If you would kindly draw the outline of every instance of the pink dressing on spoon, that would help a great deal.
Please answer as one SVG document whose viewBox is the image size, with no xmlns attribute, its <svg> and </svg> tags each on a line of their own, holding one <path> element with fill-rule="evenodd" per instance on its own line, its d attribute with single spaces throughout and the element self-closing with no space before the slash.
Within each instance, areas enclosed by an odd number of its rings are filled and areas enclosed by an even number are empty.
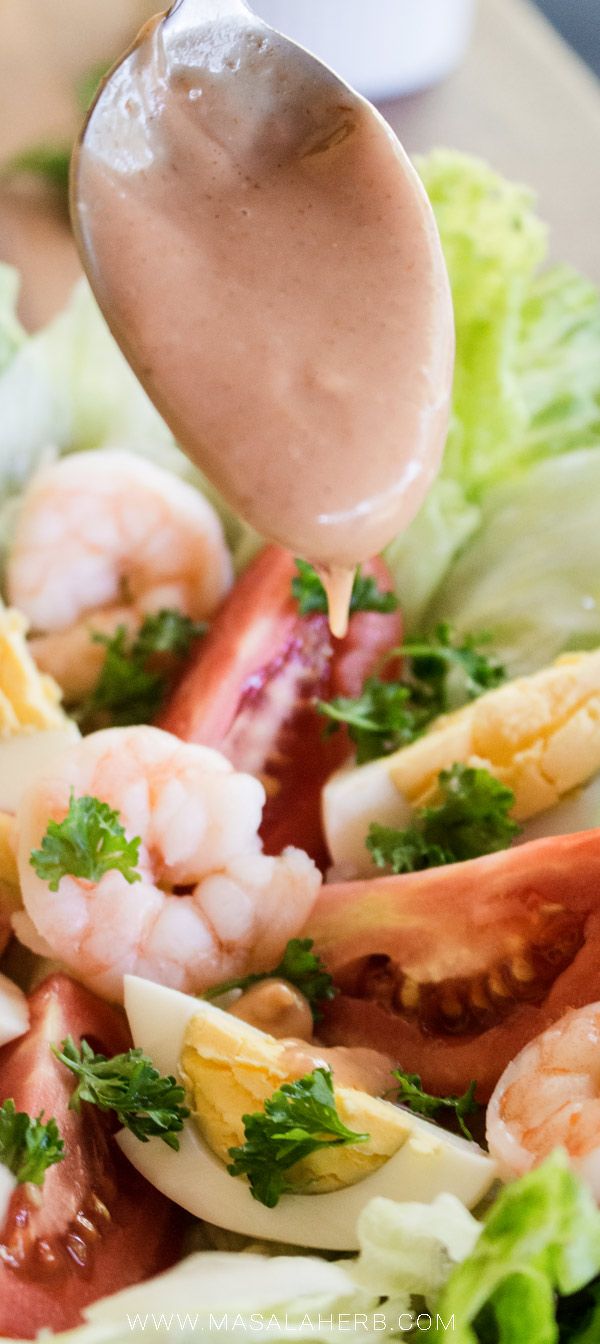
<svg viewBox="0 0 600 1344">
<path fill-rule="evenodd" d="M 180 0 L 167 17 L 148 24 L 100 93 L 82 138 L 73 173 L 73 214 L 79 246 L 94 291 L 119 345 L 179 442 L 235 511 L 262 534 L 316 564 L 328 590 L 332 630 L 344 633 L 354 567 L 381 549 L 414 518 L 438 470 L 446 434 L 452 381 L 454 337 L 450 289 L 434 217 L 423 187 L 394 134 L 375 110 L 314 58 L 257 20 L 240 0 Z"/>
</svg>

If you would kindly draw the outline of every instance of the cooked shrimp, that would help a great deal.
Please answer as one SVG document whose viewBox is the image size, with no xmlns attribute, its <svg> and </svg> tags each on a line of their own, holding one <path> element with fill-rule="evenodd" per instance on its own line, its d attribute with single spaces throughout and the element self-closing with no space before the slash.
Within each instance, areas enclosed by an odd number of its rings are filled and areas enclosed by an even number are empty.
<svg viewBox="0 0 600 1344">
<path fill-rule="evenodd" d="M 600 1002 L 569 1012 L 526 1046 L 507 1067 L 496 1086 L 487 1110 L 487 1137 L 490 1150 L 506 1175 L 521 1175 L 541 1161 L 558 1145 L 564 1148 L 600 1203 Z"/>
<path fill-rule="evenodd" d="M 102 730 L 80 741 L 28 789 L 17 813 L 18 865 L 25 909 L 39 937 L 74 975 L 104 997 L 121 1000 L 124 973 L 133 973 L 190 993 L 200 993 L 224 980 L 278 964 L 287 942 L 303 928 L 320 886 L 320 873 L 305 853 L 289 847 L 279 858 L 262 854 L 258 834 L 265 794 L 259 780 L 235 770 L 222 755 L 211 749 L 184 743 L 158 728 L 142 727 Z M 71 789 L 77 797 L 93 795 L 117 811 L 128 838 L 140 837 L 138 870 L 142 880 L 130 886 L 119 871 L 109 871 L 97 882 L 64 875 L 54 893 L 29 864 L 32 850 L 39 847 L 50 820 L 61 821 L 68 812 Z"/>
<path fill-rule="evenodd" d="M 232 567 L 218 516 L 205 498 L 192 487 L 161 468 L 124 450 L 105 449 L 68 456 L 39 470 L 25 492 L 17 520 L 14 544 L 7 565 L 8 599 L 28 617 L 34 636 L 31 646 L 38 665 L 57 679 L 68 699 L 80 699 L 95 685 L 104 657 L 103 649 L 89 638 L 93 629 L 111 634 L 120 623 L 136 630 L 146 614 L 165 608 L 174 608 L 196 620 L 211 615 L 232 583 Z"/>
</svg>

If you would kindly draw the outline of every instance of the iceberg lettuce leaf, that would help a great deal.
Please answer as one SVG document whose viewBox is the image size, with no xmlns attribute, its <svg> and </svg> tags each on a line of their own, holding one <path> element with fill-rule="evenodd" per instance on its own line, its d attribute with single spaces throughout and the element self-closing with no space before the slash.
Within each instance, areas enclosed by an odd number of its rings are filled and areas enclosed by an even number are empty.
<svg viewBox="0 0 600 1344">
<path fill-rule="evenodd" d="M 546 255 L 546 229 L 535 214 L 532 193 L 500 177 L 487 164 L 468 156 L 440 150 L 417 163 L 436 216 L 452 287 L 456 332 L 456 355 L 451 426 L 444 458 L 443 474 L 457 481 L 470 495 L 478 493 L 494 475 L 505 470 L 527 425 L 527 412 L 519 379 L 517 353 L 522 310 L 535 274 Z"/>
<path fill-rule="evenodd" d="M 477 159 L 448 151 L 438 151 L 418 163 L 436 215 L 453 291 L 457 344 L 451 423 L 440 478 L 413 525 L 387 549 L 399 596 L 406 602 L 409 628 L 431 620 L 426 606 L 459 550 L 469 545 L 474 531 L 468 510 L 485 505 L 489 491 L 504 481 L 514 483 L 516 496 L 522 476 L 531 465 L 578 449 L 600 445 L 600 297 L 594 286 L 567 267 L 546 268 L 546 231 L 536 215 L 531 193 L 506 181 Z"/>
<path fill-rule="evenodd" d="M 405 622 L 409 630 L 418 628 L 426 610 L 454 558 L 477 530 L 480 520 L 479 505 L 469 501 L 458 482 L 441 476 L 435 483 L 417 517 L 405 533 L 400 533 L 385 550 L 385 559 L 394 577 L 396 589 Z"/>
<path fill-rule="evenodd" d="M 482 506 L 482 526 L 446 576 L 426 617 L 431 624 L 446 618 L 462 633 L 485 628 L 491 633 L 494 650 L 513 676 L 535 671 L 566 650 L 600 647 L 600 528 L 598 522 L 598 502 L 600 498 L 600 448 L 590 448 L 540 462 L 522 474 L 490 491 Z"/>
<path fill-rule="evenodd" d="M 545 1163 L 502 1191 L 486 1218 L 482 1234 L 469 1257 L 453 1271 L 436 1304 L 436 1312 L 442 1323 L 454 1318 L 453 1344 L 489 1344 L 558 1344 L 559 1332 L 556 1317 L 557 1294 L 568 1298 L 589 1284 L 600 1271 L 600 1214 L 590 1193 L 570 1168 L 565 1154 L 558 1150 Z M 445 1333 L 441 1325 L 435 1338 L 443 1339 Z"/>
<path fill-rule="evenodd" d="M 412 1297 L 419 1296 L 432 1308 L 439 1292 L 447 1280 L 453 1267 L 472 1253 L 482 1229 L 480 1224 L 456 1197 L 450 1194 L 440 1194 L 429 1204 L 410 1202 L 400 1204 L 382 1197 L 372 1199 L 359 1216 L 358 1229 L 361 1252 L 351 1271 L 357 1283 L 375 1295 L 392 1299 L 397 1312 L 409 1310 Z"/>
</svg>

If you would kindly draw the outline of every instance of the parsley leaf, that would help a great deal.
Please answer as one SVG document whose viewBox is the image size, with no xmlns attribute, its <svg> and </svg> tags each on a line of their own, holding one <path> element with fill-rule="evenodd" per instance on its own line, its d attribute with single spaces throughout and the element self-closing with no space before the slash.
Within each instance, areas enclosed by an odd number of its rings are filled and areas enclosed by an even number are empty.
<svg viewBox="0 0 600 1344">
<path fill-rule="evenodd" d="M 96 687 L 83 705 L 79 717 L 86 723 L 100 713 L 105 712 L 115 726 L 126 726 L 136 723 L 150 722 L 161 707 L 165 686 L 163 674 L 147 670 L 145 663 L 134 655 L 134 646 L 129 644 L 127 629 L 123 626 L 119 626 L 112 637 L 96 632 L 92 634 L 93 641 L 106 647 L 106 655 Z"/>
<path fill-rule="evenodd" d="M 381 825 L 377 823 L 371 823 L 366 841 L 366 845 L 376 865 L 382 868 L 388 868 L 395 874 L 403 874 L 445 865 L 453 861 L 450 853 L 438 845 L 430 845 L 422 832 L 415 826 L 402 830 Z"/>
<path fill-rule="evenodd" d="M 313 1072 L 293 1083 L 285 1084 L 265 1102 L 264 1111 L 243 1116 L 245 1145 L 228 1149 L 233 1160 L 227 1171 L 234 1176 L 247 1175 L 253 1197 L 271 1209 L 276 1206 L 282 1194 L 297 1188 L 286 1180 L 285 1172 L 311 1154 L 324 1148 L 365 1142 L 370 1136 L 353 1132 L 343 1124 L 336 1109 L 331 1071 L 317 1067 Z"/>
<path fill-rule="evenodd" d="M 176 609 L 167 608 L 146 616 L 132 647 L 132 656 L 137 659 L 144 660 L 159 654 L 172 654 L 183 659 L 187 656 L 194 640 L 204 635 L 207 629 L 206 622 L 196 622 Z"/>
<path fill-rule="evenodd" d="M 140 837 L 128 840 L 119 818 L 119 813 L 111 809 L 107 804 L 92 796 L 75 797 L 71 788 L 68 814 L 61 822 L 49 821 L 40 849 L 31 851 L 30 863 L 39 877 L 47 882 L 51 891 L 57 891 L 61 879 L 67 875 L 83 878 L 97 883 L 107 871 L 119 870 L 129 884 L 142 880 L 135 867 L 139 857 Z"/>
<path fill-rule="evenodd" d="M 484 654 L 479 647 L 489 641 L 488 635 L 467 635 L 460 644 L 447 623 L 437 627 L 433 635 L 421 637 L 390 651 L 385 662 L 401 657 L 408 661 L 403 679 L 386 681 L 377 676 L 368 678 L 359 697 L 337 697 L 328 702 L 318 702 L 317 709 L 331 721 L 327 729 L 332 733 L 343 723 L 356 747 L 357 764 L 362 764 L 397 750 L 418 738 L 435 718 L 460 704 L 500 685 L 505 678 L 505 670 L 492 653 Z"/>
<path fill-rule="evenodd" d="M 440 803 L 416 811 L 414 824 L 404 831 L 374 823 L 370 827 L 366 843 L 376 865 L 389 868 L 395 873 L 406 873 L 463 861 L 507 848 L 521 829 L 508 815 L 515 800 L 514 793 L 487 771 L 456 763 L 449 769 L 439 774 Z"/>
<path fill-rule="evenodd" d="M 313 566 L 300 559 L 296 559 L 297 574 L 291 581 L 292 594 L 298 602 L 299 612 L 302 616 L 314 613 L 328 613 L 327 596 L 322 582 Z M 399 603 L 393 592 L 380 590 L 374 576 L 362 574 L 359 566 L 355 575 L 350 604 L 350 615 L 360 611 L 372 611 L 387 613 L 395 611 Z"/>
<path fill-rule="evenodd" d="M 103 1111 L 113 1111 L 121 1124 L 126 1127 L 142 1142 L 147 1142 L 150 1137 L 158 1136 L 172 1149 L 179 1150 L 178 1134 L 190 1112 L 184 1104 L 185 1092 L 173 1076 L 162 1077 L 141 1049 L 132 1048 L 111 1058 L 95 1053 L 84 1038 L 79 1049 L 70 1036 L 62 1042 L 61 1050 L 53 1046 L 54 1055 L 79 1079 L 70 1100 L 70 1108 L 80 1111 L 82 1101 L 97 1106 Z"/>
<path fill-rule="evenodd" d="M 135 639 L 131 640 L 125 627 L 120 625 L 111 637 L 97 631 L 92 634 L 93 641 L 106 647 L 106 655 L 96 687 L 80 709 L 79 716 L 85 724 L 94 723 L 99 715 L 106 715 L 115 726 L 125 726 L 151 721 L 159 710 L 179 662 L 187 656 L 194 640 L 207 632 L 205 623 L 196 623 L 176 610 L 165 609 L 146 617 Z"/>
<path fill-rule="evenodd" d="M 473 1136 L 465 1122 L 466 1117 L 479 1111 L 479 1105 L 475 1100 L 476 1082 L 472 1081 L 464 1094 L 460 1096 L 437 1097 L 424 1092 L 420 1075 L 408 1073 L 399 1067 L 391 1072 L 398 1084 L 397 1101 L 417 1114 L 433 1119 L 442 1108 L 453 1110 L 462 1133 L 468 1139 L 473 1141 Z"/>
<path fill-rule="evenodd" d="M 417 683 L 425 683 L 430 689 L 432 700 L 439 705 L 439 714 L 451 708 L 451 689 L 449 683 L 453 675 L 460 673 L 460 699 L 474 699 L 502 684 L 506 678 L 506 669 L 492 652 L 487 653 L 482 650 L 492 641 L 489 632 L 465 635 L 462 644 L 449 623 L 442 623 L 437 626 L 433 634 L 404 643 L 396 653 L 411 659 L 411 678 Z"/>
<path fill-rule="evenodd" d="M 13 1174 L 19 1184 L 29 1182 L 39 1185 L 43 1183 L 46 1170 L 64 1158 L 64 1144 L 54 1118 L 44 1123 L 42 1112 L 37 1119 L 33 1119 L 25 1112 L 17 1112 L 13 1099 L 7 1099 L 0 1108 L 0 1160 Z"/>
<path fill-rule="evenodd" d="M 373 576 L 363 574 L 359 566 L 355 576 L 351 597 L 350 608 L 350 614 L 362 611 L 368 611 L 386 614 L 393 612 L 398 609 L 398 599 L 392 591 L 384 591 L 378 587 L 376 580 Z"/>
<path fill-rule="evenodd" d="M 312 952 L 313 940 L 296 938 L 289 941 L 279 964 L 272 970 L 259 973 L 253 973 L 241 978 L 229 980 L 207 991 L 202 997 L 208 1000 L 215 999 L 235 989 L 245 990 L 266 979 L 284 979 L 301 991 L 309 1002 L 315 1023 L 321 1019 L 320 1004 L 334 998 L 337 992 L 331 977 L 320 958 Z"/>
<path fill-rule="evenodd" d="M 427 706 L 416 703 L 409 685 L 398 681 L 386 682 L 373 675 L 365 681 L 361 695 L 356 698 L 339 696 L 328 702 L 318 701 L 317 706 L 319 712 L 329 719 L 328 732 L 335 732 L 341 723 L 347 724 L 349 735 L 356 747 L 356 759 L 358 765 L 388 754 L 415 740 L 429 723 L 431 716 Z"/>
</svg>

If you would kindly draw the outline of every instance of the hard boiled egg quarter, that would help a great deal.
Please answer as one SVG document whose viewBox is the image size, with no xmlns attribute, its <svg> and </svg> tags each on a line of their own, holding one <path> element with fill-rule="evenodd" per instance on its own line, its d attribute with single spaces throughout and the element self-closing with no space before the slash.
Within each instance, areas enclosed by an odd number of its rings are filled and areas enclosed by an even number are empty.
<svg viewBox="0 0 600 1344">
<path fill-rule="evenodd" d="M 323 819 L 328 846 L 334 865 L 351 868 L 354 876 L 369 876 L 374 870 L 365 842 L 371 821 L 403 828 L 409 825 L 414 810 L 430 802 L 436 790 L 439 773 L 457 762 L 485 769 L 515 792 L 514 817 L 519 822 L 546 812 L 550 825 L 542 834 L 551 833 L 551 812 L 564 796 L 590 781 L 600 770 L 600 650 L 587 653 L 565 655 L 535 675 L 519 678 L 483 695 L 452 714 L 440 716 L 420 739 L 394 753 L 361 767 L 342 770 L 330 778 L 323 792 Z"/>
<path fill-rule="evenodd" d="M 41 730 L 64 726 L 67 717 L 60 705 L 61 693 L 59 686 L 51 677 L 40 673 L 32 657 L 26 640 L 27 622 L 22 613 L 12 608 L 0 608 L 0 738 L 26 729 Z"/>
<path fill-rule="evenodd" d="M 23 615 L 15 609 L 0 607 L 0 919 L 6 919 L 20 905 L 18 876 L 13 845 L 14 816 L 23 792 L 35 776 L 47 767 L 79 734 L 76 724 L 69 719 L 60 704 L 61 690 L 53 679 L 40 673 L 31 655 L 26 637 L 27 623 Z"/>
<path fill-rule="evenodd" d="M 469 1208 L 478 1202 L 495 1178 L 495 1164 L 477 1145 L 451 1135 L 404 1110 L 353 1089 L 336 1089 L 336 1102 L 350 1128 L 370 1134 L 372 1167 L 368 1175 L 351 1171 L 351 1149 L 328 1149 L 326 1184 L 353 1180 L 327 1193 L 285 1194 L 273 1210 L 254 1200 L 245 1179 L 229 1175 L 225 1162 L 210 1148 L 193 1117 L 186 1122 L 177 1153 L 157 1138 L 143 1144 L 127 1130 L 118 1135 L 120 1146 L 137 1170 L 166 1195 L 199 1218 L 221 1227 L 256 1238 L 335 1250 L 357 1250 L 356 1221 L 361 1209 L 377 1194 L 400 1200 L 430 1201 L 443 1191 L 457 1195 Z M 242 1112 L 262 1109 L 261 1101 L 283 1081 L 273 1073 L 274 1039 L 209 1003 L 136 977 L 125 977 L 125 1005 L 135 1044 L 147 1053 L 161 1073 L 181 1076 L 182 1056 L 194 1087 L 193 1105 L 200 1113 L 200 1123 L 215 1147 L 225 1150 L 241 1131 Z M 206 1086 L 201 1085 L 203 1058 L 207 1061 Z"/>
</svg>

